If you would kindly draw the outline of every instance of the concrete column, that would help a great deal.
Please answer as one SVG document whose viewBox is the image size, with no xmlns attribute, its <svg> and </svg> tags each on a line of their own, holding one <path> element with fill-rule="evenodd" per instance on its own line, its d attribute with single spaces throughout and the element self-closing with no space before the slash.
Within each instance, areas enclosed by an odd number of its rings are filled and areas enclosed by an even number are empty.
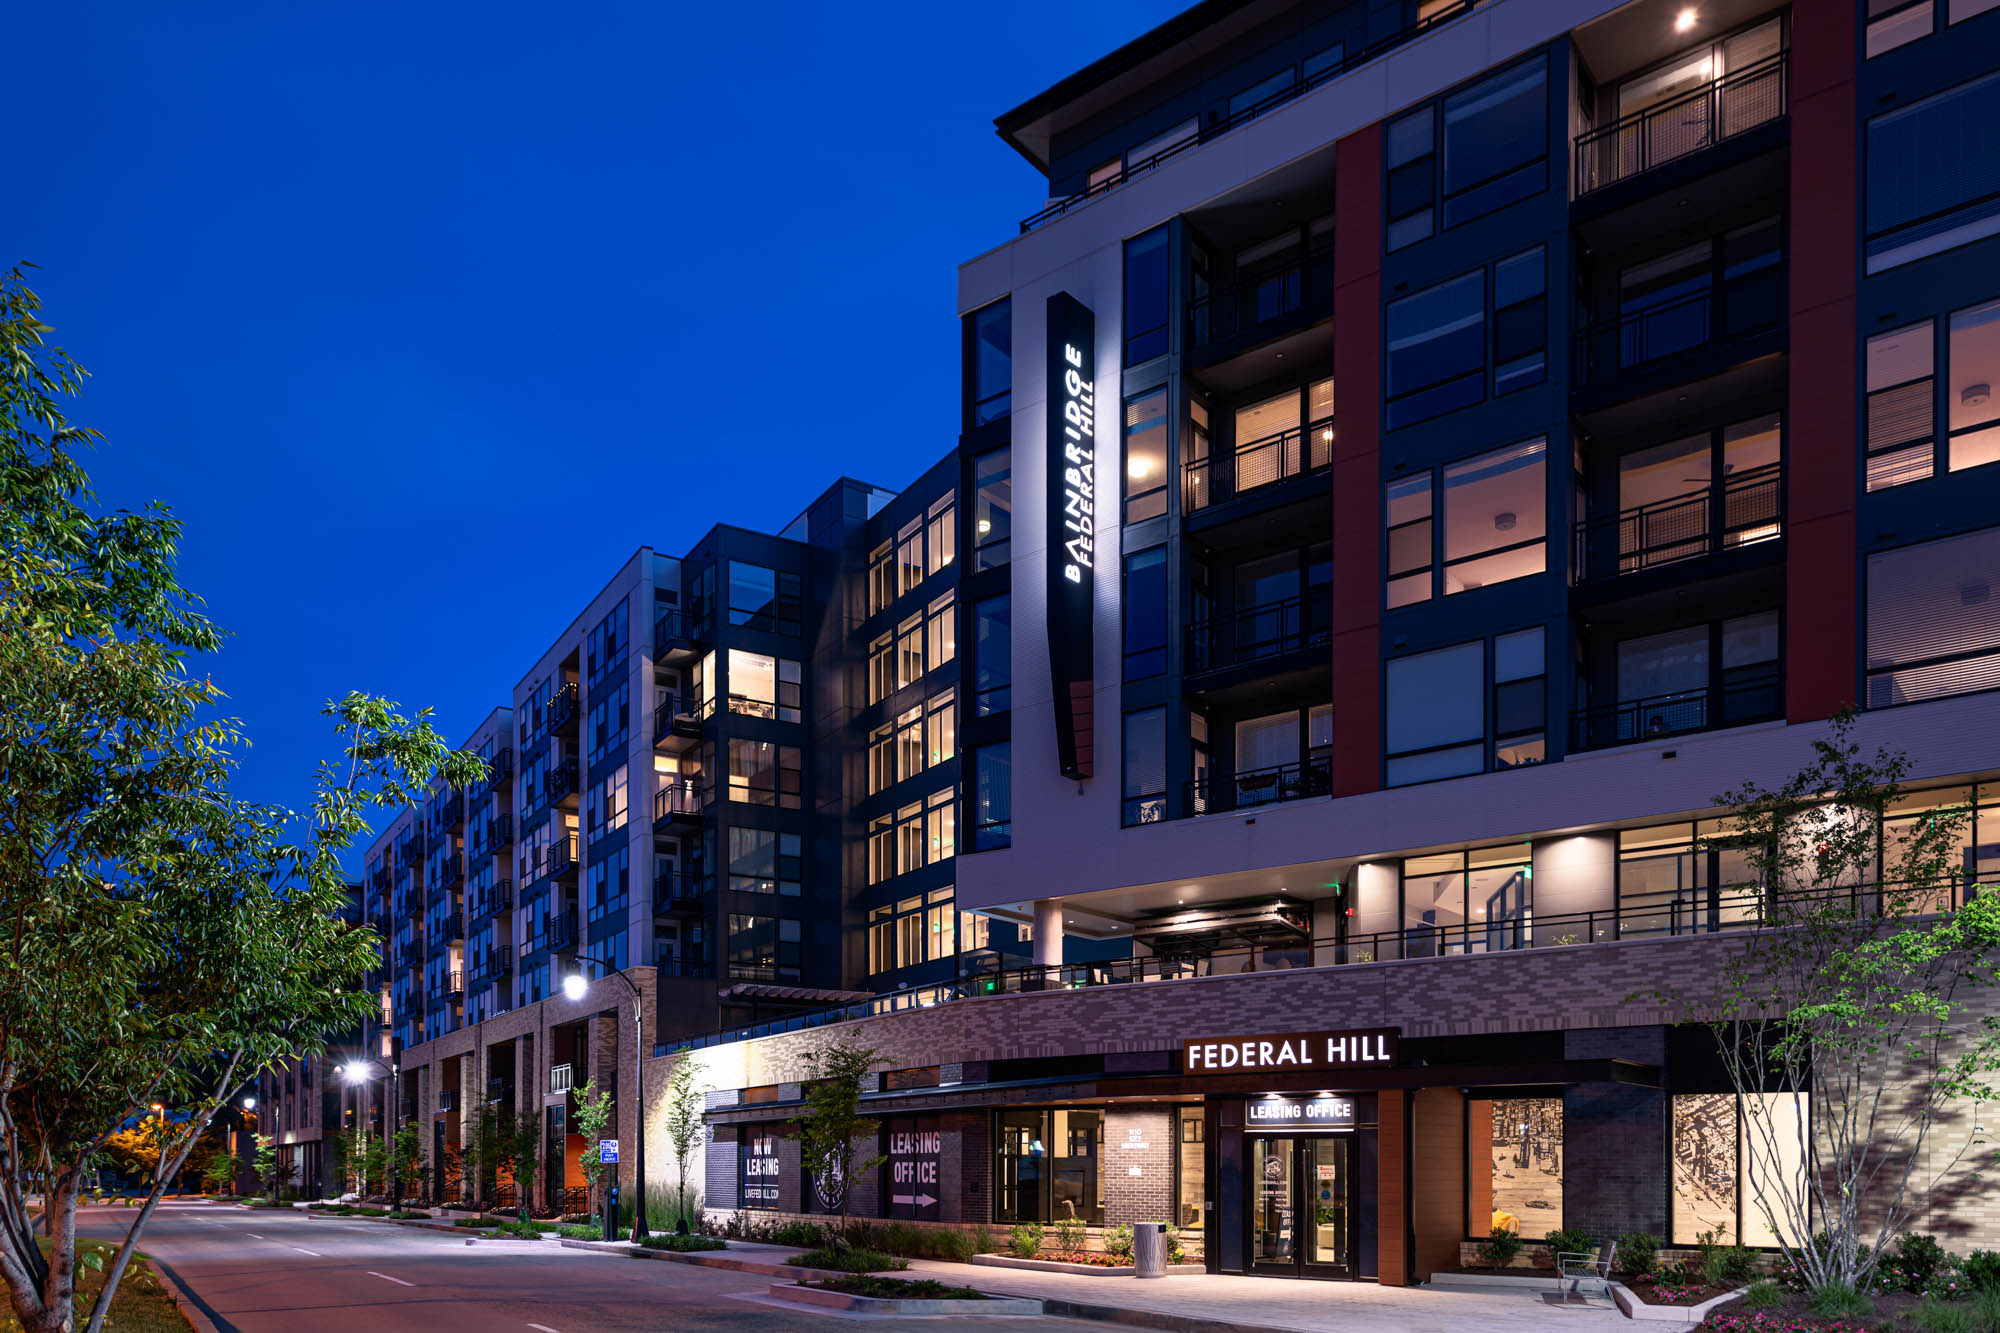
<svg viewBox="0 0 2000 1333">
<path fill-rule="evenodd" d="M 1033 931 L 1034 963 L 1039 966 L 1059 966 L 1063 960 L 1062 938 L 1063 934 L 1062 900 L 1058 897 L 1035 900 Z"/>
</svg>

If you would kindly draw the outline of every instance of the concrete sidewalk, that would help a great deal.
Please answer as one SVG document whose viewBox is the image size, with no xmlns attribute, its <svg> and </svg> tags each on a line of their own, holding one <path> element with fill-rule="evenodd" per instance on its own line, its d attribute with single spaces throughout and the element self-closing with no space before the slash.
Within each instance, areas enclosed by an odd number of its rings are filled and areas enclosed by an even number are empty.
<svg viewBox="0 0 2000 1333">
<path fill-rule="evenodd" d="M 1548 1333 L 1629 1330 L 1636 1326 L 1613 1306 L 1565 1307 L 1544 1301 L 1540 1293 L 1474 1292 L 1224 1275 L 1175 1275 L 1160 1279 L 1112 1278 L 997 1268 L 913 1259 L 905 1276 L 931 1277 L 995 1294 L 1043 1299 L 1050 1315 L 1105 1319 L 1141 1326 L 1197 1333 L 1216 1333 L 1229 1328 L 1376 1333 Z M 1647 1333 L 1681 1333 L 1695 1324 L 1646 1323 Z"/>
</svg>

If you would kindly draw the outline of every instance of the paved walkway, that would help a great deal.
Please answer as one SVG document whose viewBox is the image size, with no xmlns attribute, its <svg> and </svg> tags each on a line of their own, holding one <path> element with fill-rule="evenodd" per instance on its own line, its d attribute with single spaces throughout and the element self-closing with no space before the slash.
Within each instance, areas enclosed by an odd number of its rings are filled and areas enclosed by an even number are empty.
<svg viewBox="0 0 2000 1333">
<path fill-rule="evenodd" d="M 1038 1297 L 1270 1329 L 1364 1333 L 1586 1333 L 1641 1329 L 1648 1333 L 1678 1333 L 1694 1325 L 1649 1322 L 1636 1326 L 1612 1306 L 1564 1307 L 1545 1303 L 1538 1294 L 1469 1292 L 1379 1286 L 1372 1284 L 1218 1275 L 1175 1275 L 1160 1279 L 1111 1278 L 912 1260 L 909 1275 L 931 1276 L 998 1294 Z"/>
</svg>

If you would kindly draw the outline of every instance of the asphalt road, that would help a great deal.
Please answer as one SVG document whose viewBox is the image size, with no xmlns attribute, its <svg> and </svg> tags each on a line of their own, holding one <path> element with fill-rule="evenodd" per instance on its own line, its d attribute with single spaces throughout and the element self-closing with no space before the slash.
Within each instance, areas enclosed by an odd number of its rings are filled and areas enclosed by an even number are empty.
<svg viewBox="0 0 2000 1333">
<path fill-rule="evenodd" d="M 750 1298 L 767 1293 L 770 1277 L 565 1248 L 538 1241 L 481 1241 L 470 1246 L 456 1236 L 374 1222 L 308 1218 L 292 1210 L 255 1210 L 191 1203 L 160 1207 L 141 1238 L 141 1247 L 193 1293 L 222 1333 L 313 1333 L 317 1330 L 452 1333 L 588 1333 L 594 1330 L 757 1330 L 762 1333 L 864 1326 L 877 1330 L 937 1330 L 941 1319 L 848 1318 L 785 1308 Z M 1066 1320 L 952 1316 L 952 1329 L 1094 1329 L 1095 1325 Z M 121 1238 L 132 1216 L 126 1209 L 83 1209 L 82 1233 L 107 1240 Z"/>
</svg>

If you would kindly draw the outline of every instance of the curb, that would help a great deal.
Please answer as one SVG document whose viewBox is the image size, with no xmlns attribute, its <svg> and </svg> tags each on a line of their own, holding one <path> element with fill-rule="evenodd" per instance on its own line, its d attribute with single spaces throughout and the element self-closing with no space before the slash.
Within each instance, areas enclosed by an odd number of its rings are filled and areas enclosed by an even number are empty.
<svg viewBox="0 0 2000 1333">
<path fill-rule="evenodd" d="M 151 1271 L 157 1276 L 182 1315 L 197 1333 L 223 1333 L 223 1329 L 207 1314 L 203 1306 L 186 1287 L 178 1276 L 163 1264 L 149 1257 L 145 1260 Z"/>
<path fill-rule="evenodd" d="M 850 1276 L 844 1273 L 813 1269 L 730 1255 L 725 1251 L 678 1252 L 634 1247 L 624 1242 L 595 1242 L 563 1239 L 558 1242 L 563 1247 L 589 1250 L 600 1253 L 623 1254 L 630 1258 L 681 1263 L 758 1275 L 793 1279 Z"/>
<path fill-rule="evenodd" d="M 859 1314 L 899 1316 L 1039 1316 L 1044 1314 L 1044 1301 L 1033 1298 L 987 1296 L 979 1300 L 932 1298 L 876 1298 L 774 1282 L 769 1286 L 769 1295 L 774 1299 L 811 1307 L 847 1311 Z"/>
</svg>

